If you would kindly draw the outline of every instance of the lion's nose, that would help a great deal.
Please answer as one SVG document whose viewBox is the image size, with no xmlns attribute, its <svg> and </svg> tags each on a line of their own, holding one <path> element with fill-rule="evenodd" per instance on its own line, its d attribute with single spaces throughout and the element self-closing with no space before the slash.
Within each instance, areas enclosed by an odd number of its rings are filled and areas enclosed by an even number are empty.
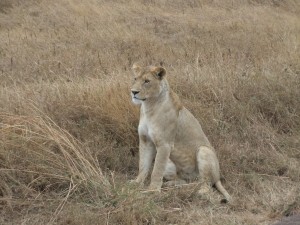
<svg viewBox="0 0 300 225">
<path fill-rule="evenodd" d="M 139 93 L 139 91 L 132 91 L 132 94 L 135 95 Z"/>
</svg>

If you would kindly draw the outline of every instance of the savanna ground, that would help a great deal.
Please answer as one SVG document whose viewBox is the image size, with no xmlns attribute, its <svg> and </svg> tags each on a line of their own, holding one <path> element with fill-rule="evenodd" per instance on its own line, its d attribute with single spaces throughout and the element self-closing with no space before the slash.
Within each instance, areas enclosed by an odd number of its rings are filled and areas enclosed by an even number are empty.
<svg viewBox="0 0 300 225">
<path fill-rule="evenodd" d="M 229 224 L 270 224 L 283 217 L 300 213 L 300 207 L 300 4 L 299 0 L 188 0 L 184 1 L 174 0 L 120 0 L 116 1 L 96 0 L 0 0 L 0 224 Z M 178 93 L 184 104 L 200 121 L 219 157 L 224 186 L 235 199 L 233 205 L 220 204 L 221 195 L 215 190 L 205 197 L 197 195 L 197 184 L 191 184 L 181 188 L 171 188 L 160 193 L 141 193 L 139 189 L 127 183 L 138 173 L 138 140 L 137 136 L 138 108 L 130 103 L 129 89 L 132 78 L 131 65 L 137 61 L 143 64 L 163 64 L 167 71 L 171 86 Z"/>
</svg>

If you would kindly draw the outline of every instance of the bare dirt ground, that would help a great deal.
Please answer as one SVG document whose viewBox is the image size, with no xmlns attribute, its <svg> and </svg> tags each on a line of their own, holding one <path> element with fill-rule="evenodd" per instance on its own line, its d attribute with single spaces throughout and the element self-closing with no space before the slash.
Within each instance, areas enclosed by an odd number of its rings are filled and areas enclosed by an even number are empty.
<svg viewBox="0 0 300 225">
<path fill-rule="evenodd" d="M 0 5 L 0 224 L 223 224 L 272 224 L 281 219 L 300 213 L 300 43 L 300 2 L 296 0 L 242 0 L 188 0 L 184 1 L 174 0 L 120 0 L 116 1 L 96 0 L 1 0 Z M 164 64 L 172 88 L 177 92 L 186 107 L 196 116 L 214 147 L 219 157 L 224 186 L 235 200 L 232 204 L 220 204 L 221 195 L 213 189 L 207 196 L 198 196 L 198 184 L 190 184 L 180 188 L 168 188 L 159 193 L 142 193 L 140 189 L 127 183 L 138 174 L 138 146 L 137 129 L 139 109 L 130 102 L 129 89 L 132 78 L 131 66 L 135 61 L 145 64 Z"/>
<path fill-rule="evenodd" d="M 292 216 L 285 218 L 284 218 L 280 221 L 273 225 L 295 225 L 300 224 L 300 216 L 298 215 L 294 215 L 296 216 Z"/>
</svg>

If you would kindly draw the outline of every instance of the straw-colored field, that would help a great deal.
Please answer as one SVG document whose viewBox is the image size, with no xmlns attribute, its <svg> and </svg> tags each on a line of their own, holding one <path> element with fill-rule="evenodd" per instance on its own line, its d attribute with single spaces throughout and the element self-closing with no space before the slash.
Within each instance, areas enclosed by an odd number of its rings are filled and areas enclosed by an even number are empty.
<svg viewBox="0 0 300 225">
<path fill-rule="evenodd" d="M 105 0 L 1 0 L 0 5 L 0 224 L 84 224 L 201 224 L 205 225 L 260 224 L 270 224 L 285 216 L 300 213 L 300 1 L 296 0 L 132 0 L 109 1 Z M 177 92 L 184 104 L 201 123 L 205 132 L 216 150 L 220 163 L 224 186 L 235 199 L 234 204 L 220 204 L 221 195 L 214 190 L 206 197 L 197 196 L 198 184 L 191 184 L 182 188 L 171 188 L 160 193 L 143 193 L 136 187 L 130 185 L 128 181 L 136 176 L 138 171 L 138 142 L 137 131 L 139 108 L 131 103 L 129 92 L 132 76 L 131 66 L 136 61 L 146 65 L 164 64 L 172 88 Z"/>
</svg>

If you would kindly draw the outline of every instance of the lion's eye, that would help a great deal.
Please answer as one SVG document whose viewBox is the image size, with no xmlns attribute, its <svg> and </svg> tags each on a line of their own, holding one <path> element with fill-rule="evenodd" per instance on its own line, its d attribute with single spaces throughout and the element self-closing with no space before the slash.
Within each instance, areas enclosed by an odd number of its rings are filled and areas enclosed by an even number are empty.
<svg viewBox="0 0 300 225">
<path fill-rule="evenodd" d="M 151 81 L 147 79 L 143 82 L 148 83 Z"/>
<path fill-rule="evenodd" d="M 138 78 L 134 78 L 134 81 L 138 80 L 136 79 Z"/>
</svg>

